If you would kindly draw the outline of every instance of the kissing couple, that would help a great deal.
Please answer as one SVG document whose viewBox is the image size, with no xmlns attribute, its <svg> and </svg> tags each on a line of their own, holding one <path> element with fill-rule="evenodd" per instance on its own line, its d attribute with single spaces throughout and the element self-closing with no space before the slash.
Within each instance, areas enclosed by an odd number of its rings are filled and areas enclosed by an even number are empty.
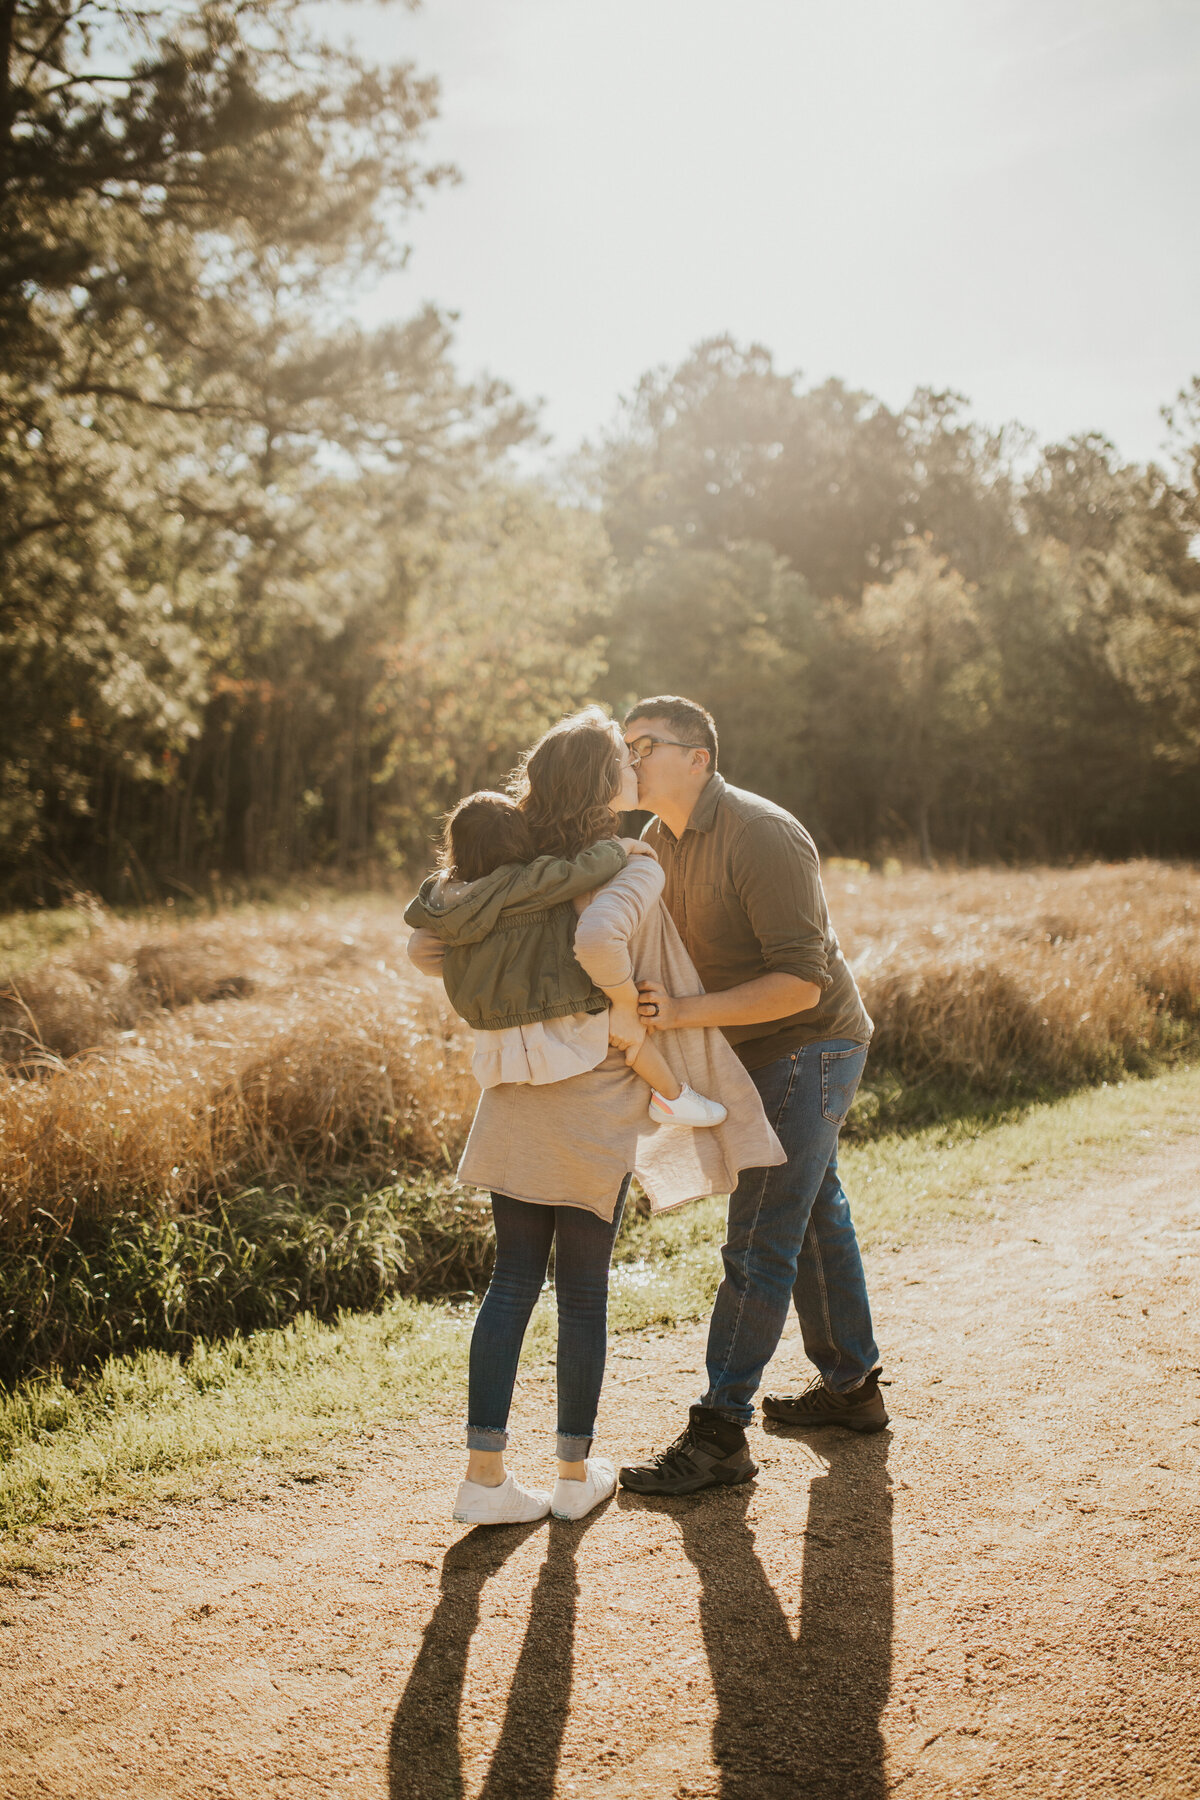
<svg viewBox="0 0 1200 1800">
<path fill-rule="evenodd" d="M 455 1520 L 473 1525 L 581 1518 L 613 1493 L 619 1475 L 610 1459 L 591 1454 L 606 1358 L 608 1269 L 633 1174 L 657 1212 L 709 1194 L 730 1195 L 723 1273 L 708 1332 L 706 1386 L 679 1437 L 648 1463 L 620 1468 L 621 1485 L 637 1494 L 673 1496 L 750 1480 L 757 1472 L 747 1438 L 756 1393 L 794 1301 L 806 1355 L 817 1373 L 799 1394 L 763 1396 L 765 1416 L 789 1426 L 841 1425 L 866 1433 L 886 1426 L 878 1354 L 856 1233 L 837 1167 L 838 1137 L 863 1072 L 872 1025 L 829 919 L 816 848 L 805 828 L 784 809 L 721 778 L 714 718 L 690 699 L 664 695 L 638 701 L 621 729 L 595 706 L 555 724 L 523 758 L 510 791 L 470 794 L 448 815 L 440 864 L 406 909 L 410 959 L 423 974 L 443 979 L 450 1003 L 473 1032 L 481 1096 L 458 1172 L 461 1183 L 490 1193 L 496 1236 L 496 1265 L 471 1336 L 465 1473 L 452 1508 Z M 507 1424 L 523 1338 L 553 1251 L 557 1313 L 557 1480 L 552 1492 L 521 1484 L 506 1466 Z M 639 808 L 655 815 L 640 840 L 618 836 L 620 815 Z"/>
</svg>

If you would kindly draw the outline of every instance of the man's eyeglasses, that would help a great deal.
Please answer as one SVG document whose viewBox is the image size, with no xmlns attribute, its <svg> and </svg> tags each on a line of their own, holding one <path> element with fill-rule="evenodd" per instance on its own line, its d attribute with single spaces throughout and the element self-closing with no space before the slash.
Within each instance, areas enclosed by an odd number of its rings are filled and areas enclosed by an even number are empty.
<svg viewBox="0 0 1200 1800">
<path fill-rule="evenodd" d="M 703 745 L 684 743 L 674 740 L 662 740 L 647 736 L 641 736 L 631 741 L 626 740 L 631 759 L 635 765 L 649 758 L 657 747 L 705 748 Z"/>
</svg>

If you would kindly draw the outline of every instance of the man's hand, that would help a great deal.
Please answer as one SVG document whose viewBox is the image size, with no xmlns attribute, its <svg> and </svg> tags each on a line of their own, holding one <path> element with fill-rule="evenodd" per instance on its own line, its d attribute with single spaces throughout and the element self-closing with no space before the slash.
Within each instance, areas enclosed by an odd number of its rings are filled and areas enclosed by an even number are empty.
<svg viewBox="0 0 1200 1800">
<path fill-rule="evenodd" d="M 644 855 L 657 859 L 655 850 L 649 843 L 639 838 L 622 837 L 617 840 L 627 856 Z"/>
<path fill-rule="evenodd" d="M 677 1003 L 661 983 L 640 980 L 637 984 L 639 994 L 638 1013 L 645 1028 L 650 1032 L 678 1028 Z"/>
<path fill-rule="evenodd" d="M 646 1028 L 633 1007 L 615 1003 L 609 1011 L 609 1040 L 611 1045 L 625 1051 L 627 1065 L 635 1058 L 645 1042 Z"/>
<path fill-rule="evenodd" d="M 649 1031 L 722 1027 L 769 1022 L 811 1009 L 820 1002 L 821 987 L 784 971 L 767 973 L 735 988 L 685 997 L 672 997 L 660 983 L 639 980 L 639 1015 Z"/>
</svg>

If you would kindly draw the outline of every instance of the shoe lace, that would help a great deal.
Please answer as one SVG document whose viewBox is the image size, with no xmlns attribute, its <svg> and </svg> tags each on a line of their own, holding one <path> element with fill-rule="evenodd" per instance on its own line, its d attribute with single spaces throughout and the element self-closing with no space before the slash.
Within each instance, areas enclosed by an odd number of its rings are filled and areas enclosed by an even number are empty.
<svg viewBox="0 0 1200 1800">
<path fill-rule="evenodd" d="M 684 1458 L 695 1440 L 690 1423 L 677 1438 L 662 1451 L 656 1454 L 652 1460 L 652 1466 L 661 1470 L 671 1470 Z"/>
<path fill-rule="evenodd" d="M 813 1410 L 841 1410 L 844 1403 L 826 1387 L 822 1376 L 818 1374 L 806 1386 L 799 1397 L 802 1401 L 807 1401 Z"/>
</svg>

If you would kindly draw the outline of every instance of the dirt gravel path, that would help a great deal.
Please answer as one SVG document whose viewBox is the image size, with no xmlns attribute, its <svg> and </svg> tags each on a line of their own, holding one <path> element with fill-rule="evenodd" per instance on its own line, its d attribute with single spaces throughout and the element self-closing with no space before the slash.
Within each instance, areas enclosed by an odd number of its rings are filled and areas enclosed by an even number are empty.
<svg viewBox="0 0 1200 1800">
<path fill-rule="evenodd" d="M 893 1428 L 877 1437 L 754 1431 L 761 1473 L 754 1486 L 665 1503 L 619 1498 L 585 1524 L 464 1532 L 445 1517 L 459 1462 L 457 1419 L 442 1415 L 347 1446 L 339 1470 L 318 1482 L 267 1480 L 249 1498 L 204 1501 L 106 1532 L 76 1575 L 0 1594 L 0 1791 L 6 1798 L 290 1800 L 349 1795 L 405 1800 L 693 1797 L 949 1800 L 954 1796 L 1200 1796 L 1200 1137 L 1159 1156 L 1148 1150 L 1102 1191 L 1059 1190 L 869 1258 L 869 1276 L 888 1367 Z M 702 1357 L 702 1329 L 617 1342 L 605 1402 L 606 1445 L 638 1455 L 674 1434 Z M 547 1370 L 523 1381 L 516 1417 L 521 1472 L 548 1476 Z M 801 1372 L 792 1332 L 773 1367 L 777 1385 Z"/>
</svg>

